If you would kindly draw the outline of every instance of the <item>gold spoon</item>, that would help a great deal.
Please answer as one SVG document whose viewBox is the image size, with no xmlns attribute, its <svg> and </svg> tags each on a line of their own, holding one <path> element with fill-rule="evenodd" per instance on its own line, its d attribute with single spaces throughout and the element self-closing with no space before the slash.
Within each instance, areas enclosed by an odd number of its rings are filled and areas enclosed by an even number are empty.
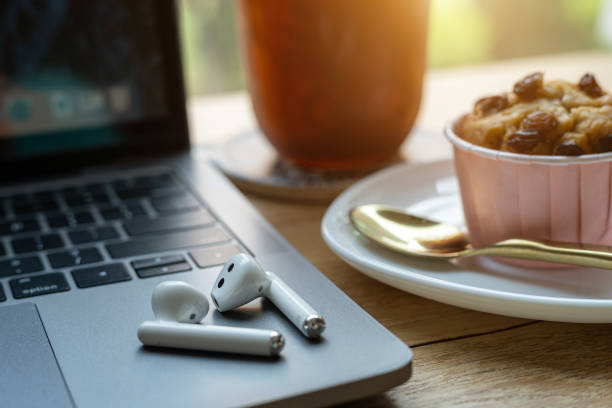
<svg viewBox="0 0 612 408">
<path fill-rule="evenodd" d="M 601 246 L 521 239 L 509 239 L 481 248 L 472 248 L 468 236 L 455 226 L 434 221 L 406 213 L 400 209 L 383 205 L 370 204 L 355 207 L 349 213 L 349 217 L 357 230 L 374 241 L 392 250 L 416 257 L 448 260 L 456 258 L 486 255 L 534 260 L 607 269 L 612 269 L 612 248 Z"/>
</svg>

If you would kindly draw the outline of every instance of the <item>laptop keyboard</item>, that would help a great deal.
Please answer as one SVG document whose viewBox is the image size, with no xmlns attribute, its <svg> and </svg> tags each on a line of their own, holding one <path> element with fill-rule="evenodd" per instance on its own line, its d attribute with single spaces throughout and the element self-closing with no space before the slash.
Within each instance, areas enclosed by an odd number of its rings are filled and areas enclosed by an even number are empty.
<svg viewBox="0 0 612 408">
<path fill-rule="evenodd" d="M 196 197 L 168 172 L 152 175 L 129 177 L 103 182 L 65 186 L 58 189 L 37 191 L 0 197 L 0 281 L 5 282 L 15 300 L 24 298 L 71 290 L 71 285 L 75 290 L 180 272 L 222 264 L 240 250 L 214 217 Z M 0 301 L 5 301 L 8 295 L 0 282 Z"/>
</svg>

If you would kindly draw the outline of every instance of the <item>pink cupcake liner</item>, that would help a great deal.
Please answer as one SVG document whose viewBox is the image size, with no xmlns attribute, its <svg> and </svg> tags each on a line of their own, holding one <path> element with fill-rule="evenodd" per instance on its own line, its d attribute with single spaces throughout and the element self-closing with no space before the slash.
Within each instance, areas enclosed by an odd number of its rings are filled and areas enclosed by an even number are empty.
<svg viewBox="0 0 612 408">
<path fill-rule="evenodd" d="M 545 156 L 525 155 L 499 151 L 478 146 L 466 141 L 455 135 L 452 122 L 445 128 L 445 136 L 453 144 L 455 171 L 458 179 L 467 227 L 474 247 L 481 247 L 509 238 L 537 239 L 612 246 L 612 152 L 571 157 L 563 156 Z"/>
</svg>

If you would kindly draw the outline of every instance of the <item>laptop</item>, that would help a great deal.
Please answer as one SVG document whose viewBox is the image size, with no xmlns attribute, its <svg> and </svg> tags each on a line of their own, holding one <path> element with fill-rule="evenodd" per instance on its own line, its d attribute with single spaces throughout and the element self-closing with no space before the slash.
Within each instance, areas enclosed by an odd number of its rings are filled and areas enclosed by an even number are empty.
<svg viewBox="0 0 612 408">
<path fill-rule="evenodd" d="M 206 160 L 190 153 L 174 2 L 149 0 L 110 0 L 25 2 L 14 0 L 0 6 L 0 303 L 0 404 L 4 407 L 138 407 L 317 406 L 334 404 L 375 394 L 409 379 L 412 355 L 410 349 L 355 304 L 295 250 L 254 209 L 235 187 Z M 327 319 L 327 328 L 320 340 L 307 340 L 269 301 L 257 300 L 235 311 L 221 314 L 212 308 L 203 323 L 279 330 L 287 339 L 280 357 L 273 358 L 143 347 L 135 334 L 141 322 L 154 319 L 149 300 L 154 286 L 165 280 L 188 281 L 208 294 L 223 262 L 238 252 L 247 252 L 280 277 Z"/>
</svg>

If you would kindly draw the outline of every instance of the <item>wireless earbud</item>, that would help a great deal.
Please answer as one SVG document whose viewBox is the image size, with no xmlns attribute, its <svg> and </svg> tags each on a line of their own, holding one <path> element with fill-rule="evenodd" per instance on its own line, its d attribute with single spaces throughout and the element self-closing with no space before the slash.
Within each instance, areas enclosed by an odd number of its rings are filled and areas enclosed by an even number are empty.
<svg viewBox="0 0 612 408">
<path fill-rule="evenodd" d="M 159 284 L 154 290 L 151 301 L 154 314 L 158 320 L 154 321 L 145 321 L 138 328 L 138 338 L 144 345 L 219 352 L 237 353 L 267 356 L 274 356 L 279 354 L 284 345 L 284 337 L 278 331 L 197 324 L 205 317 L 209 309 L 209 304 L 205 294 L 187 283 L 178 281 L 167 281 Z"/>
<path fill-rule="evenodd" d="M 192 286 L 184 282 L 178 281 L 166 281 L 157 285 L 154 290 L 151 298 L 151 302 L 154 315 L 158 320 L 179 322 L 182 323 L 198 323 L 205 317 L 209 310 L 209 303 L 204 293 Z"/>
<path fill-rule="evenodd" d="M 325 328 L 325 320 L 307 303 L 278 277 L 274 273 L 264 271 L 254 258 L 246 254 L 242 253 L 234 256 L 224 265 L 212 289 L 211 298 L 220 312 L 228 311 L 245 304 L 259 297 L 264 296 L 274 303 L 297 328 L 306 336 L 312 338 L 319 337 Z"/>
</svg>

